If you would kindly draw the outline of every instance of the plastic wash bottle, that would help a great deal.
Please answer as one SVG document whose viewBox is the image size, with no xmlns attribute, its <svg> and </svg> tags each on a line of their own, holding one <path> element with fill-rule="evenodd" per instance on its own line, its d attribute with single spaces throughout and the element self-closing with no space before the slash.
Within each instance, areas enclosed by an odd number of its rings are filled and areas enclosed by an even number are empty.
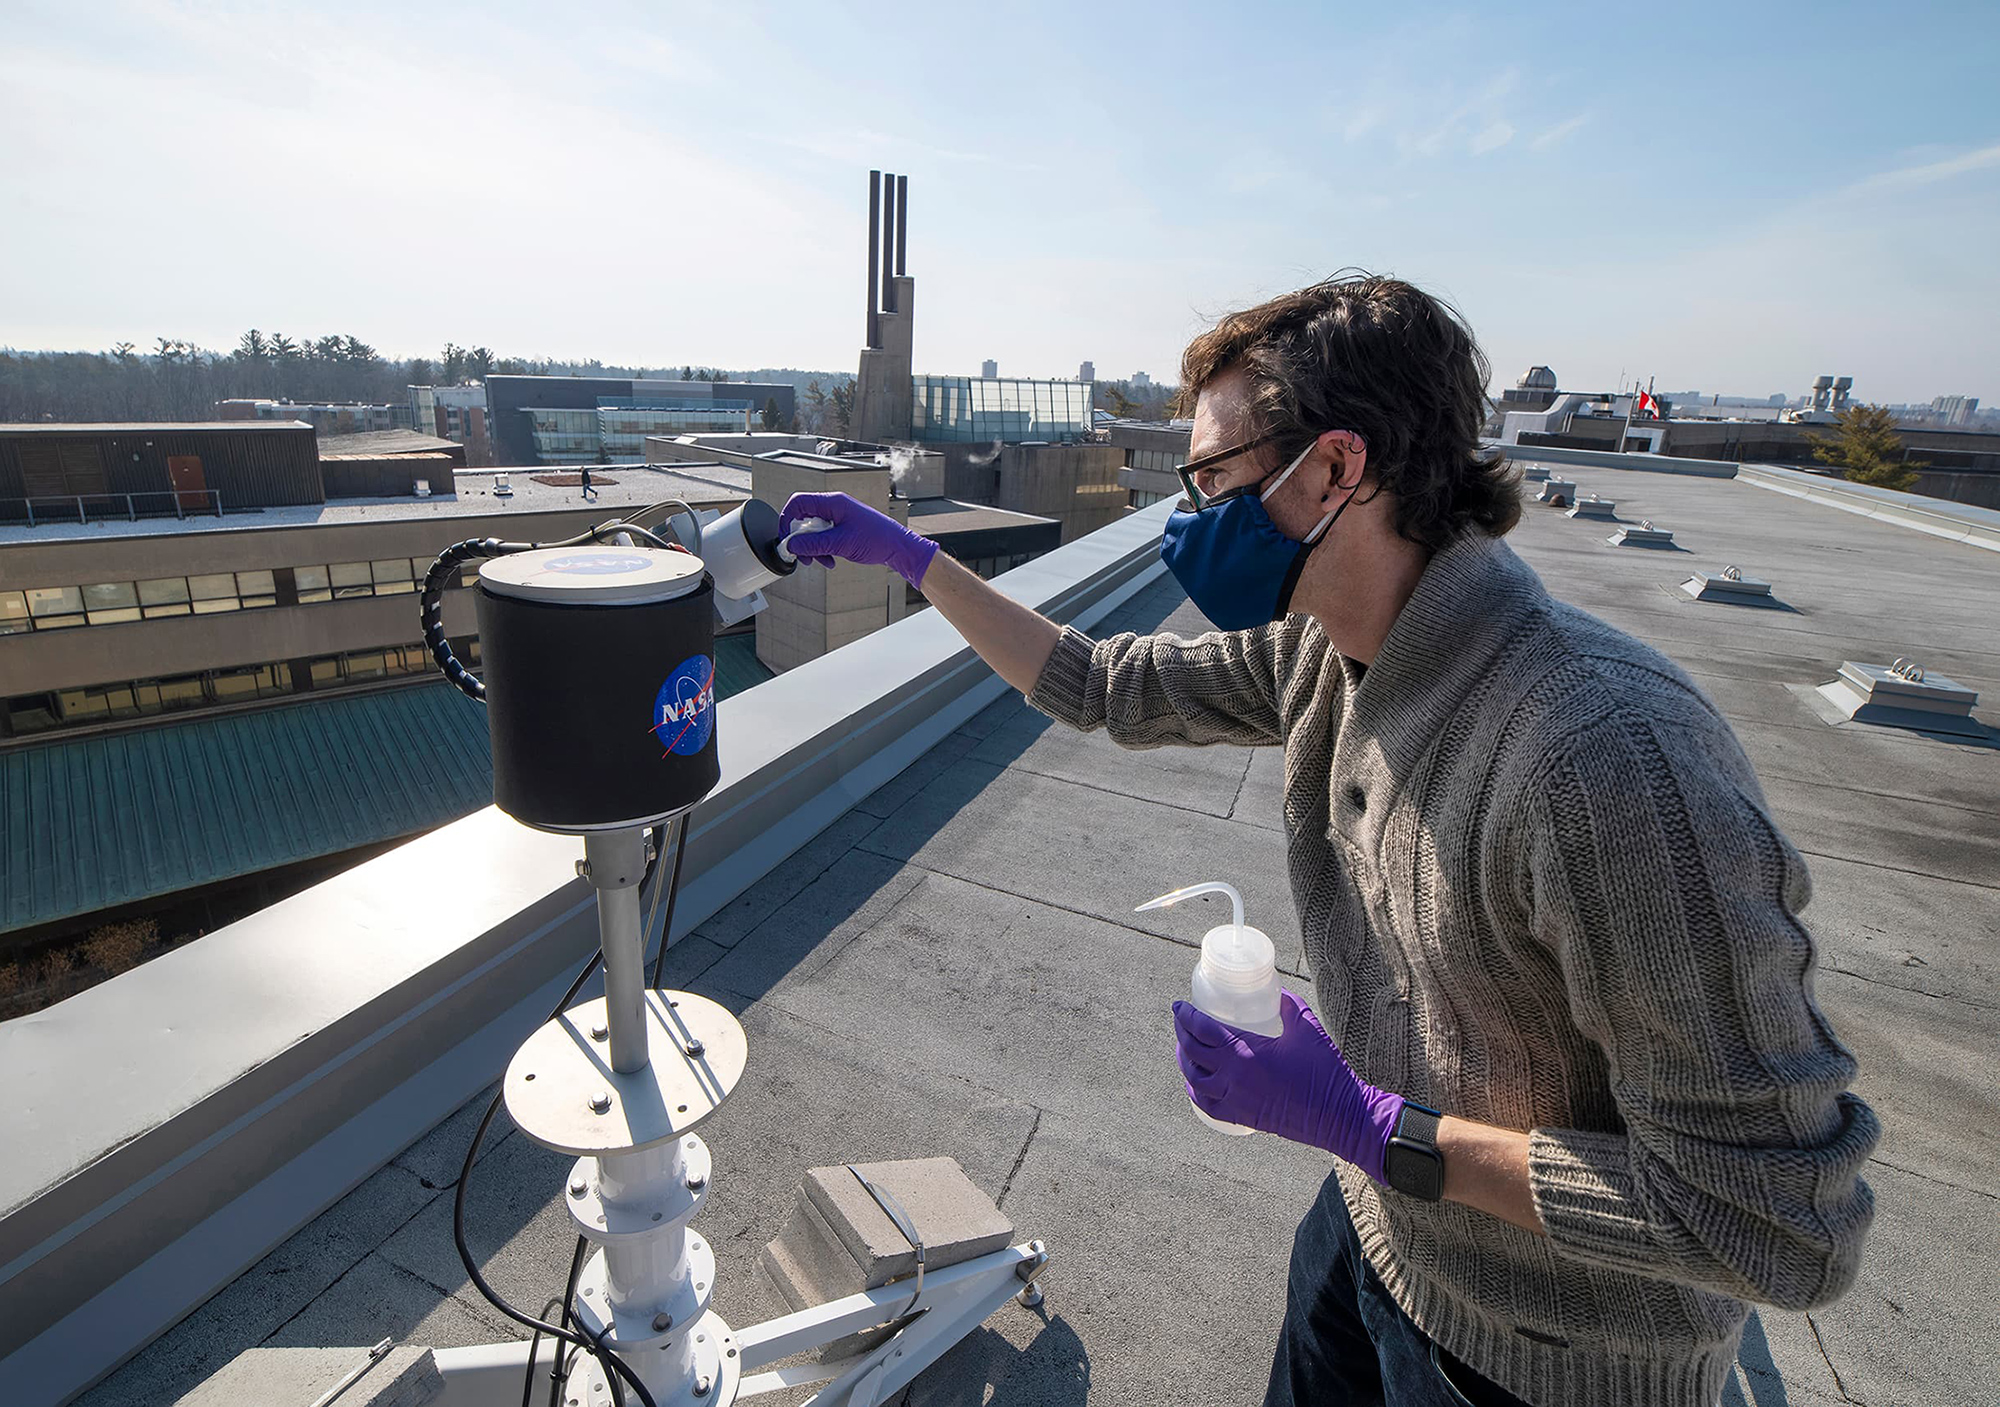
<svg viewBox="0 0 2000 1407">
<path fill-rule="evenodd" d="M 1262 931 L 1245 923 L 1245 904 L 1238 890 L 1224 882 L 1207 882 L 1178 889 L 1138 906 L 1135 912 L 1167 907 L 1189 898 L 1212 893 L 1227 895 L 1233 905 L 1232 922 L 1207 931 L 1192 978 L 1192 1002 L 1198 1009 L 1218 1020 L 1259 1035 L 1276 1036 L 1282 1033 L 1279 983 L 1272 940 Z M 1216 1120 L 1194 1106 L 1193 1113 L 1211 1127 L 1237 1136 L 1256 1132 L 1247 1126 Z"/>
</svg>

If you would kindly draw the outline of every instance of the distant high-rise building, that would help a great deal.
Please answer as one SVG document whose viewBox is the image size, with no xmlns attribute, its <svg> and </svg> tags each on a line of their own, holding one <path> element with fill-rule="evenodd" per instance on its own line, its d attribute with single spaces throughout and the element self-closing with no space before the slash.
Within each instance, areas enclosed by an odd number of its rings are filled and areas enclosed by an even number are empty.
<svg viewBox="0 0 2000 1407">
<path fill-rule="evenodd" d="M 1144 390 L 1151 386 L 1151 380 L 1147 373 L 1138 370 L 1131 378 L 1131 384 L 1136 389 Z"/>
<path fill-rule="evenodd" d="M 997 361 L 993 359 L 987 359 L 981 362 L 981 375 L 983 379 L 995 379 L 998 375 L 998 368 Z"/>
<path fill-rule="evenodd" d="M 1960 395 L 1950 395 L 1935 398 L 1931 404 L 1932 411 L 1951 426 L 1969 425 L 1979 405 L 1979 398 Z"/>
<path fill-rule="evenodd" d="M 1095 376 L 1094 363 L 1087 360 L 1081 363 L 1079 368 L 1078 379 L 1084 382 L 1094 382 Z"/>
</svg>

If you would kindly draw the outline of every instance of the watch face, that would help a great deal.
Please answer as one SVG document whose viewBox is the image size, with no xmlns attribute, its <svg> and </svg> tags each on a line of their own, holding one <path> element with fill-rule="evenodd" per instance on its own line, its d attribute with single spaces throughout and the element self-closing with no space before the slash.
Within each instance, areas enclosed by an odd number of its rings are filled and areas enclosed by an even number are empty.
<svg viewBox="0 0 2000 1407">
<path fill-rule="evenodd" d="M 1385 1172 L 1388 1185 L 1399 1192 L 1428 1201 L 1441 1201 L 1443 1175 L 1441 1157 L 1435 1147 L 1397 1137 L 1390 1140 L 1385 1157 Z"/>
</svg>

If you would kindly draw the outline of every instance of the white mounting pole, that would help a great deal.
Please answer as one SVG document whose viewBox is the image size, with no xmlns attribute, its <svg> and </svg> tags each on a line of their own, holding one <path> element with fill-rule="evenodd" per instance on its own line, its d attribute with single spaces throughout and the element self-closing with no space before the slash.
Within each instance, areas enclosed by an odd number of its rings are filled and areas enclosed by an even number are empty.
<svg viewBox="0 0 2000 1407">
<path fill-rule="evenodd" d="M 629 1075 L 645 1068 L 648 1059 L 643 1021 L 643 995 L 646 989 L 639 883 L 644 876 L 645 848 L 643 828 L 592 833 L 586 836 L 584 874 L 597 891 L 601 949 L 603 953 L 611 1061 L 614 1071 Z"/>
</svg>

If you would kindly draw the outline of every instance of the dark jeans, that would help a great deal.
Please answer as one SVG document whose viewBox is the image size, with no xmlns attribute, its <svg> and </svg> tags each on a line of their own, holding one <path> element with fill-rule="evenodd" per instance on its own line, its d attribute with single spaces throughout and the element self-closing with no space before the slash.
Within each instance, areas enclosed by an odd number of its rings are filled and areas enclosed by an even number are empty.
<svg viewBox="0 0 2000 1407">
<path fill-rule="evenodd" d="M 1399 1307 L 1366 1262 L 1336 1177 L 1330 1175 L 1296 1234 L 1289 1275 L 1285 1321 L 1277 1345 L 1264 1407 L 1526 1407 L 1519 1400 L 1474 1372 L 1428 1339 Z"/>
</svg>

